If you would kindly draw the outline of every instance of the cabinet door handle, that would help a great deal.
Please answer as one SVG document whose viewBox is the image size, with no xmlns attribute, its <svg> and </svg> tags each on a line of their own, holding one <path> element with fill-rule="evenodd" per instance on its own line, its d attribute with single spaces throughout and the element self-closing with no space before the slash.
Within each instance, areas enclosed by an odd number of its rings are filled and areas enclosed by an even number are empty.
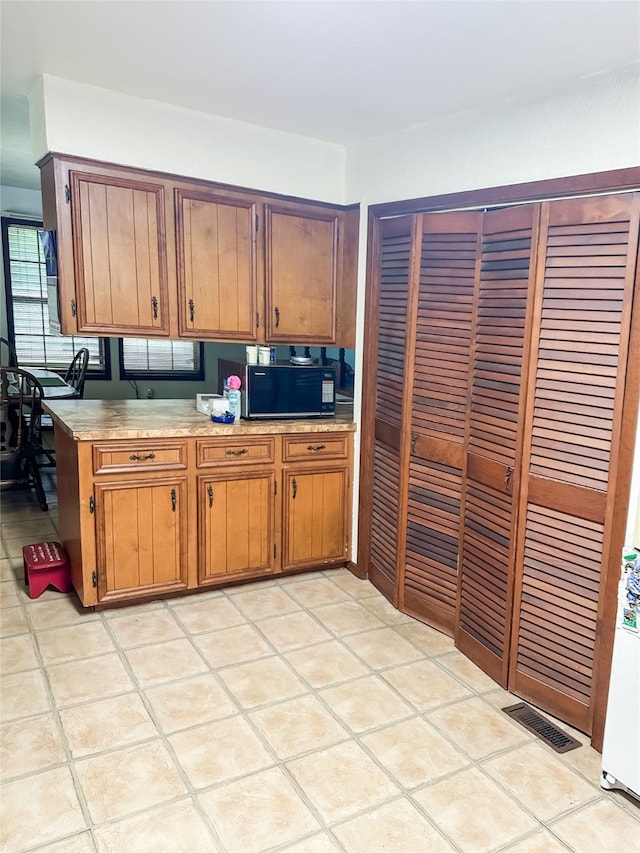
<svg viewBox="0 0 640 853">
<path fill-rule="evenodd" d="M 151 297 L 151 298 L 153 313 L 153 318 L 156 319 L 158 318 L 158 300 L 156 296 L 155 295 Z"/>
<path fill-rule="evenodd" d="M 212 485 L 209 485 L 207 491 L 209 499 L 209 505 L 210 509 L 213 505 L 214 499 L 214 491 Z"/>
<path fill-rule="evenodd" d="M 172 511 L 174 512 L 176 511 L 177 497 L 176 491 L 175 489 L 171 489 L 171 495 Z"/>
<path fill-rule="evenodd" d="M 242 448 L 244 449 L 236 450 L 228 449 L 225 451 L 225 455 L 234 456 L 243 456 L 248 454 L 248 448 Z"/>
<path fill-rule="evenodd" d="M 194 299 L 190 299 L 188 303 L 189 309 L 190 320 L 193 324 L 194 321 L 195 311 Z"/>
<path fill-rule="evenodd" d="M 504 479 L 505 489 L 508 493 L 510 490 L 510 485 L 511 477 L 513 473 L 513 466 L 508 466 L 506 470 Z"/>
<path fill-rule="evenodd" d="M 280 317 L 280 311 L 278 307 L 275 307 L 274 311 L 275 313 L 275 320 L 276 318 L 275 327 L 277 328 L 279 327 Z"/>
<path fill-rule="evenodd" d="M 416 444 L 419 436 L 417 434 L 413 434 L 411 438 L 411 455 L 415 454 Z"/>
<path fill-rule="evenodd" d="M 155 453 L 151 452 L 152 453 L 139 455 L 135 454 L 130 455 L 129 459 L 132 461 L 146 461 L 155 459 L 156 457 Z"/>
<path fill-rule="evenodd" d="M 297 494 L 297 483 L 295 477 L 292 481 L 292 486 L 293 492 L 292 496 L 294 500 L 295 499 Z"/>
<path fill-rule="evenodd" d="M 318 445 L 308 445 L 307 448 L 308 451 L 320 451 L 326 449 L 326 447 L 323 443 Z"/>
</svg>

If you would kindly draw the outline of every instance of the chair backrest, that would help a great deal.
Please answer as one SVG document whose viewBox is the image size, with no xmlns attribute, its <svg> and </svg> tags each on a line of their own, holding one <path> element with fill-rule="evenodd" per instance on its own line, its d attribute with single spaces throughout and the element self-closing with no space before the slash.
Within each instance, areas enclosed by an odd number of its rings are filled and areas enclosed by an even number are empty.
<svg viewBox="0 0 640 853">
<path fill-rule="evenodd" d="M 18 363 L 16 351 L 14 345 L 7 339 L 3 337 L 0 337 L 0 366 L 18 367 Z"/>
<path fill-rule="evenodd" d="M 64 377 L 66 382 L 75 388 L 79 397 L 82 398 L 84 393 L 84 387 L 89 358 L 89 350 L 86 348 L 81 348 L 74 356 Z"/>
<path fill-rule="evenodd" d="M 33 452 L 41 447 L 41 427 L 43 390 L 38 380 L 27 371 L 14 367 L 4 367 L 0 368 L 1 449 L 3 453 L 20 452 Z"/>
</svg>

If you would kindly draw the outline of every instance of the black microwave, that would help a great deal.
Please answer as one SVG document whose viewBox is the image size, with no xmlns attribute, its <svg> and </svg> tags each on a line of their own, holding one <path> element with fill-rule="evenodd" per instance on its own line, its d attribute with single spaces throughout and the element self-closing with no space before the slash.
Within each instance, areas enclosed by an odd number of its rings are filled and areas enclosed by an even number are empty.
<svg viewBox="0 0 640 853">
<path fill-rule="evenodd" d="M 242 418 L 249 419 L 326 417 L 335 415 L 335 368 L 317 365 L 270 364 L 272 365 L 246 365 L 242 386 Z"/>
</svg>

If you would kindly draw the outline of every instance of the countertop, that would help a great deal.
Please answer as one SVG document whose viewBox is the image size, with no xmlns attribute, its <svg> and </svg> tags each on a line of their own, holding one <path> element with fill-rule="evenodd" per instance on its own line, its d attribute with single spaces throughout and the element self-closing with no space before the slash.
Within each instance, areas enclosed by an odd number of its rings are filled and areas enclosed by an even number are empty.
<svg viewBox="0 0 640 853">
<path fill-rule="evenodd" d="M 300 419 L 241 420 L 232 424 L 220 424 L 212 422 L 208 416 L 196 411 L 195 400 L 68 400 L 43 400 L 44 409 L 62 429 L 76 440 L 85 441 L 117 439 L 230 435 L 253 435 L 318 432 L 355 431 L 352 404 L 338 404 L 336 417 Z"/>
</svg>

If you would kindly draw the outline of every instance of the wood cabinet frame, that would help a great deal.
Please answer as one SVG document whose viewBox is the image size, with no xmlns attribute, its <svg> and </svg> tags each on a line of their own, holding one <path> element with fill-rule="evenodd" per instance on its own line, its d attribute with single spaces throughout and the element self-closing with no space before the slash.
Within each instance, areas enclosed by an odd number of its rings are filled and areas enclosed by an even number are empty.
<svg viewBox="0 0 640 853">
<path fill-rule="evenodd" d="M 355 345 L 359 219 L 359 205 L 344 206 L 264 192 L 246 188 L 135 168 L 51 152 L 40 160 L 44 228 L 58 230 L 58 275 L 61 298 L 61 324 L 65 334 L 78 334 L 86 312 L 81 287 L 76 285 L 77 276 L 82 270 L 83 246 L 78 235 L 81 222 L 77 201 L 70 213 L 69 204 L 77 195 L 77 176 L 99 183 L 136 187 L 156 194 L 158 210 L 158 256 L 161 293 L 157 294 L 159 317 L 150 327 L 139 328 L 97 322 L 88 326 L 90 333 L 137 337 L 154 335 L 178 338 L 236 342 L 295 343 L 296 335 L 270 334 L 272 304 L 265 305 L 270 289 L 265 283 L 271 260 L 265 257 L 270 238 L 267 220 L 272 211 L 333 223 L 335 238 L 330 280 L 330 330 L 323 328 L 317 335 L 305 333 L 300 341 L 308 345 L 332 345 L 352 349 Z M 256 223 L 251 235 L 250 282 L 242 319 L 235 328 L 209 328 L 197 325 L 196 305 L 192 322 L 187 284 L 183 203 L 189 199 L 239 206 Z"/>
<path fill-rule="evenodd" d="M 175 594 L 226 585 L 252 578 L 265 578 L 283 571 L 283 518 L 286 514 L 285 478 L 289 475 L 340 475 L 341 488 L 334 507 L 320 503 L 332 522 L 337 511 L 345 546 L 286 567 L 291 572 L 345 565 L 350 562 L 351 500 L 353 453 L 353 431 L 341 428 L 321 431 L 286 433 L 281 426 L 268 433 L 171 436 L 168 430 L 159 438 L 75 439 L 54 419 L 58 465 L 59 525 L 61 540 L 70 557 L 72 582 L 84 606 L 105 606 L 169 594 Z M 146 519 L 122 519 L 119 527 L 108 514 L 103 497 L 118 491 L 164 487 L 175 490 L 180 550 L 174 577 L 138 587 L 115 589 L 108 579 L 109 561 L 106 527 L 118 534 L 129 524 L 145 523 Z M 251 523 L 244 526 L 249 557 L 264 550 L 264 558 L 232 571 L 209 571 L 204 560 L 207 518 L 210 498 L 209 486 L 246 483 L 251 490 L 251 480 L 257 485 L 253 492 L 244 495 L 245 508 L 231 507 L 230 519 L 234 511 L 244 512 L 257 493 L 265 499 L 260 508 L 259 543 L 253 537 Z M 307 455 L 301 459 L 297 451 L 301 448 Z"/>
</svg>

